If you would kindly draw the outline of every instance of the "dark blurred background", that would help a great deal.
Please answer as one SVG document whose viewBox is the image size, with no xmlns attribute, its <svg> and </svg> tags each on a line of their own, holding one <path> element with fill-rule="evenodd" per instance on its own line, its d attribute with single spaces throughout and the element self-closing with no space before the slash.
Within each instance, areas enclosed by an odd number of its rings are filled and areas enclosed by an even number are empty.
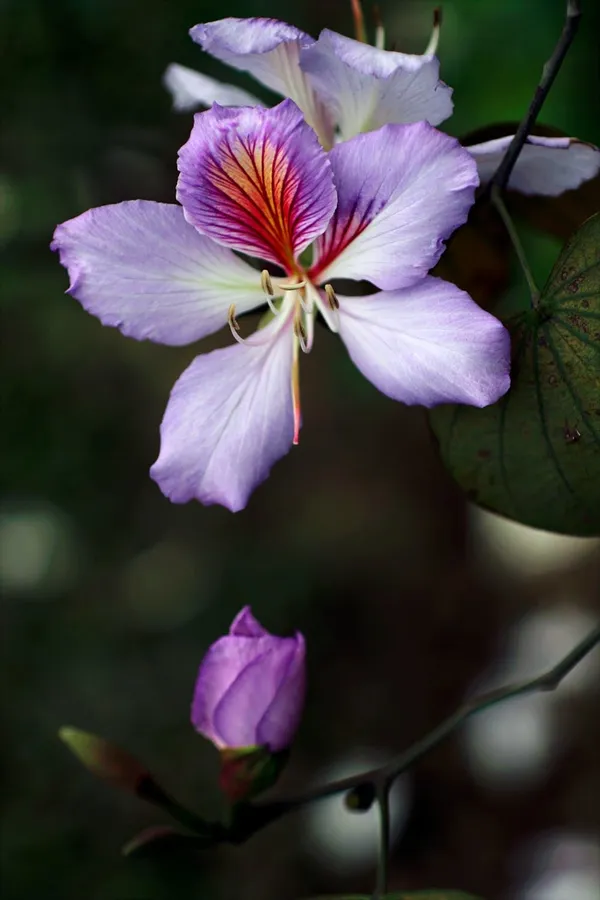
<svg viewBox="0 0 600 900">
<path fill-rule="evenodd" d="M 172 60 L 255 90 L 249 79 L 212 61 L 186 36 L 189 26 L 225 15 L 273 15 L 316 33 L 325 26 L 351 34 L 350 4 L 233 2 L 174 0 L 0 0 L 0 236 L 3 326 L 0 569 L 2 601 L 3 900 L 162 900 L 168 898 L 287 900 L 328 892 L 372 890 L 375 821 L 345 812 L 339 800 L 276 824 L 242 847 L 174 859 L 122 860 L 119 849 L 137 830 L 162 821 L 158 811 L 93 781 L 57 740 L 57 728 L 67 723 L 105 735 L 134 751 L 179 798 L 209 815 L 219 814 L 215 753 L 192 729 L 187 718 L 196 670 L 204 651 L 246 602 L 271 631 L 303 630 L 308 642 L 310 688 L 306 713 L 282 789 L 292 790 L 396 753 L 432 727 L 472 690 L 549 666 L 600 616 L 599 543 L 539 534 L 469 508 L 441 468 L 422 413 L 384 399 L 352 368 L 336 338 L 319 329 L 314 353 L 302 363 L 304 422 L 301 445 L 280 462 L 244 512 L 169 504 L 146 474 L 157 454 L 159 424 L 171 385 L 197 351 L 134 342 L 99 324 L 64 293 L 68 277 L 48 248 L 54 225 L 92 206 L 133 198 L 174 200 L 176 150 L 188 136 L 192 117 L 173 113 L 160 76 Z M 554 697 L 533 697 L 484 715 L 432 754 L 401 783 L 395 798 L 395 832 L 391 882 L 393 888 L 458 887 L 491 900 L 597 900 L 600 896 L 600 677 L 598 655 L 570 677 Z M 563 22 L 563 0 L 456 0 L 445 3 L 440 53 L 443 77 L 455 90 L 456 113 L 444 127 L 456 135 L 494 121 L 521 118 Z M 578 38 L 544 110 L 542 121 L 600 144 L 598 48 L 600 6 L 583 0 L 587 12 Z M 422 52 L 429 36 L 433 2 L 381 3 L 390 42 L 403 51 Z M 547 275 L 559 245 L 524 234 L 539 276 Z M 201 350 L 229 340 L 228 333 L 203 344 Z"/>
</svg>

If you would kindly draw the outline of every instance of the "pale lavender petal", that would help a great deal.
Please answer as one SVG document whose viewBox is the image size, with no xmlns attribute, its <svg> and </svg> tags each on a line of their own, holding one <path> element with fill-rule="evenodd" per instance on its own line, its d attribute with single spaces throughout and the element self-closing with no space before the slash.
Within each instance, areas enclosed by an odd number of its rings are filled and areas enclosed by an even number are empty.
<svg viewBox="0 0 600 900">
<path fill-rule="evenodd" d="M 213 717 L 214 729 L 228 747 L 246 747 L 266 743 L 271 751 L 276 752 L 289 744 L 292 736 L 291 726 L 297 726 L 302 708 L 302 701 L 293 707 L 293 718 L 288 717 L 286 730 L 279 726 L 279 722 L 274 723 L 273 735 L 268 729 L 259 736 L 258 727 L 285 681 L 296 654 L 296 640 L 271 637 L 252 641 L 256 658 L 243 669 L 222 697 L 214 711 Z"/>
<path fill-rule="evenodd" d="M 179 177 L 177 195 L 187 219 L 203 233 L 228 247 L 275 262 L 288 271 L 293 270 L 295 257 L 326 228 L 336 206 L 336 196 L 329 160 L 311 128 L 306 124 L 298 107 L 289 99 L 272 109 L 256 108 L 223 108 L 216 105 L 207 112 L 196 114 L 191 137 L 179 152 Z"/>
<path fill-rule="evenodd" d="M 248 311 L 264 303 L 259 273 L 233 253 L 200 234 L 187 222 L 179 206 L 140 200 L 92 209 L 56 227 L 51 248 L 59 252 L 61 263 L 68 269 L 71 281 L 69 292 L 78 299 L 86 310 L 99 318 L 103 324 L 119 328 L 127 336 L 173 345 L 187 344 L 215 331 L 226 324 L 228 308 L 234 303 L 239 313 Z"/>
<path fill-rule="evenodd" d="M 236 616 L 230 627 L 229 634 L 232 635 L 250 637 L 260 637 L 270 634 L 256 619 L 252 614 L 250 606 L 245 606 Z"/>
<path fill-rule="evenodd" d="M 178 111 L 188 111 L 203 106 L 210 107 L 214 102 L 224 106 L 251 106 L 262 105 L 260 100 L 244 90 L 232 85 L 226 84 L 189 68 L 174 63 L 169 65 L 163 76 L 163 84 L 171 94 L 173 99 L 173 108 Z"/>
<path fill-rule="evenodd" d="M 336 145 L 329 154 L 338 195 L 338 206 L 325 233 L 316 241 L 315 261 L 311 269 L 311 279 L 323 283 L 336 278 L 367 280 L 384 289 L 393 289 L 410 285 L 422 278 L 438 261 L 444 249 L 444 242 L 458 226 L 466 221 L 478 181 L 476 166 L 470 154 L 454 139 L 421 122 L 407 125 L 387 125 L 377 131 L 361 135 Z"/>
<path fill-rule="evenodd" d="M 339 333 L 357 367 L 381 391 L 395 400 L 430 407 L 438 404 L 455 402 L 483 407 L 496 401 L 509 389 L 510 341 L 508 333 L 500 321 L 478 307 L 470 297 L 451 283 L 428 276 L 418 284 L 404 290 L 385 292 L 363 297 L 339 297 Z"/>
<path fill-rule="evenodd" d="M 195 729 L 219 746 L 225 746 L 225 742 L 214 726 L 214 712 L 224 695 L 245 668 L 253 663 L 261 651 L 257 646 L 257 641 L 246 638 L 228 635 L 215 642 L 208 650 L 200 666 L 196 682 L 191 712 L 191 720 Z M 267 645 L 262 648 L 262 653 L 267 649 Z"/>
<path fill-rule="evenodd" d="M 508 188 L 530 195 L 557 196 L 565 191 L 577 188 L 584 182 L 596 176 L 600 171 L 600 150 L 596 147 L 573 138 L 552 138 L 530 135 L 520 153 L 508 183 Z M 497 169 L 514 136 L 507 136 L 494 140 L 465 147 L 475 158 L 481 182 L 489 181 Z"/>
<path fill-rule="evenodd" d="M 288 746 L 299 725 L 303 709 L 306 686 L 305 657 L 305 642 L 302 634 L 296 633 L 294 652 L 290 656 L 286 672 L 274 699 L 257 725 L 257 744 L 262 745 L 267 745 L 274 751 Z"/>
<path fill-rule="evenodd" d="M 300 67 L 299 56 L 301 49 L 314 43 L 314 39 L 299 29 L 278 20 L 266 18 L 227 18 L 196 26 L 190 30 L 191 37 L 208 53 L 237 69 L 251 73 L 257 80 L 281 95 L 292 99 L 302 111 L 309 125 L 313 127 L 325 145 L 329 146 L 332 141 L 333 130 L 329 119 Z"/>
<path fill-rule="evenodd" d="M 302 49 L 300 55 L 300 64 L 340 131 L 341 138 L 345 140 L 357 134 L 377 129 L 386 124 L 409 123 L 424 120 L 435 126 L 452 114 L 452 90 L 439 80 L 439 62 L 435 57 L 411 55 L 379 49 L 326 29 L 320 33 L 318 41 Z"/>
<path fill-rule="evenodd" d="M 290 449 L 294 433 L 291 382 L 293 339 L 291 314 L 282 311 L 277 318 L 245 343 L 198 356 L 178 380 L 173 388 L 161 427 L 161 447 L 159 456 L 149 472 L 166 496 L 178 504 L 195 498 L 207 505 L 220 504 L 236 512 L 244 507 L 253 489 L 267 478 L 272 465 Z"/>
</svg>

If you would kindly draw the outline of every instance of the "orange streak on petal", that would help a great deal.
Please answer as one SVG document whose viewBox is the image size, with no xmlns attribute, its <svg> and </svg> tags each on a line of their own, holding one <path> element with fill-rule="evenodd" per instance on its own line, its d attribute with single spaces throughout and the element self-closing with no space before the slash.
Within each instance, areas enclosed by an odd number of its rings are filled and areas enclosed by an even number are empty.
<svg viewBox="0 0 600 900">
<path fill-rule="evenodd" d="M 213 159 L 208 174 L 213 183 L 235 206 L 241 220 L 248 219 L 250 224 L 262 234 L 264 240 L 284 259 L 293 261 L 293 221 L 292 202 L 298 186 L 298 175 L 291 169 L 289 160 L 280 149 L 264 140 L 258 142 L 247 139 L 236 138 L 229 145 L 218 160 Z"/>
</svg>

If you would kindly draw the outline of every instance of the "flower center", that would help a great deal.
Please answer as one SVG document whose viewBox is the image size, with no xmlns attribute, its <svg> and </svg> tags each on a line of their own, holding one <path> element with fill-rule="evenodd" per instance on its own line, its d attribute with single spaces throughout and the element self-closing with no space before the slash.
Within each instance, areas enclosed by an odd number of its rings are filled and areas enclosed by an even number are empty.
<svg viewBox="0 0 600 900">
<path fill-rule="evenodd" d="M 299 271 L 294 280 L 278 279 L 273 280 L 268 270 L 262 270 L 261 275 L 261 285 L 265 294 L 270 311 L 276 317 L 283 314 L 287 320 L 292 317 L 293 347 L 291 381 L 294 421 L 294 430 L 293 443 L 298 445 L 301 420 L 299 371 L 299 352 L 307 353 L 311 351 L 314 334 L 314 325 L 317 309 L 323 313 L 330 330 L 338 331 L 337 326 L 339 303 L 331 284 L 326 284 L 323 289 L 327 299 L 327 308 L 320 297 L 317 288 L 305 275 L 304 271 Z M 240 343 L 245 343 L 245 339 L 239 335 L 240 327 L 235 315 L 235 307 L 232 303 L 228 312 L 228 322 L 233 338 Z M 284 298 L 286 294 L 291 295 L 290 302 Z M 275 301 L 278 298 L 282 300 L 278 306 Z"/>
</svg>

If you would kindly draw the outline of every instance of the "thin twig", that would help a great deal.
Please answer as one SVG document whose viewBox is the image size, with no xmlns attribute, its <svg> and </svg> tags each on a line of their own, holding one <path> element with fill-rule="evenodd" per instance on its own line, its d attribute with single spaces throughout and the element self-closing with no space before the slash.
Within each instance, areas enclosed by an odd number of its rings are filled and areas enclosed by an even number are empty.
<svg viewBox="0 0 600 900">
<path fill-rule="evenodd" d="M 493 690 L 466 702 L 424 737 L 386 765 L 312 789 L 299 796 L 270 803 L 256 803 L 246 821 L 252 833 L 280 816 L 314 801 L 351 790 L 366 784 L 373 784 L 377 790 L 382 784 L 391 782 L 411 767 L 474 714 L 514 697 L 534 692 L 554 690 L 581 660 L 600 644 L 600 625 L 584 638 L 554 667 L 534 679 L 509 685 Z"/>
<path fill-rule="evenodd" d="M 531 305 L 535 309 L 539 306 L 540 296 L 540 292 L 533 277 L 527 258 L 517 231 L 502 197 L 502 193 L 496 184 L 491 186 L 491 201 L 496 208 L 502 220 L 510 239 L 524 274 L 527 281 L 531 297 Z"/>
<path fill-rule="evenodd" d="M 491 181 L 490 187 L 494 185 L 500 190 L 506 187 L 513 169 L 524 144 L 534 124 L 552 85 L 574 38 L 578 28 L 582 13 L 580 0 L 567 0 L 566 19 L 560 37 L 550 58 L 543 67 L 541 79 L 536 89 L 529 108 Z"/>
</svg>

